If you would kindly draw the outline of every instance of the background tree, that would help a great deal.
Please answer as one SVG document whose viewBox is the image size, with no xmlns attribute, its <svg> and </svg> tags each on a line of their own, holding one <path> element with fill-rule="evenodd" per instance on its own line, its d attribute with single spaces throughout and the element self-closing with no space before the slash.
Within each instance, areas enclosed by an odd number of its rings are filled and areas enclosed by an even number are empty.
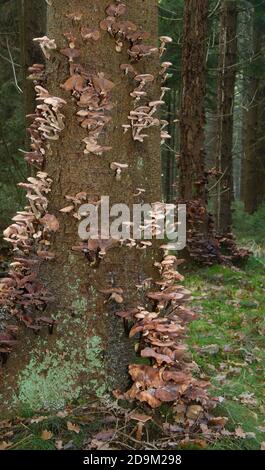
<svg viewBox="0 0 265 470">
<path fill-rule="evenodd" d="M 236 77 L 237 45 L 237 1 L 233 0 L 223 0 L 221 10 L 220 35 L 219 65 L 218 82 L 218 94 L 217 117 L 218 121 L 216 140 L 216 167 L 220 175 L 218 184 L 216 189 L 217 191 L 215 214 L 216 228 L 219 233 L 226 234 L 230 232 L 232 223 L 232 214 L 231 209 L 233 198 L 233 135 L 234 105 L 234 97 Z"/>
<path fill-rule="evenodd" d="M 259 205 L 264 201 L 264 185 L 263 181 L 264 171 L 264 141 L 263 137 L 264 115 L 263 111 L 264 103 L 264 75 L 265 65 L 263 48 L 264 38 L 263 30 L 264 28 L 264 5 L 257 2 L 253 2 L 253 8 L 248 12 L 251 16 L 250 29 L 250 40 L 251 45 L 247 65 L 245 68 L 245 113 L 244 117 L 245 125 L 244 152 L 244 156 L 242 168 L 242 190 L 241 192 L 246 212 L 253 213 L 257 210 Z"/>
</svg>

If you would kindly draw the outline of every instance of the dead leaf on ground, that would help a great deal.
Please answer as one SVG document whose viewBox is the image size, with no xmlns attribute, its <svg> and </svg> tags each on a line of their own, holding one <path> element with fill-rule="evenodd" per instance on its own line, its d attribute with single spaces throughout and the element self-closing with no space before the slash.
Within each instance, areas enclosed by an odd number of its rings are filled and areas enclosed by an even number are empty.
<svg viewBox="0 0 265 470">
<path fill-rule="evenodd" d="M 0 429 L 3 429 L 12 427 L 12 423 L 10 421 L 6 420 L 2 421 L 0 423 Z"/>
<path fill-rule="evenodd" d="M 77 434 L 79 434 L 80 430 L 80 428 L 77 424 L 71 423 L 69 420 L 67 423 L 67 428 L 68 430 L 76 433 Z"/>
<path fill-rule="evenodd" d="M 53 436 L 53 433 L 51 431 L 45 430 L 44 430 L 41 435 L 41 439 L 46 441 L 50 440 Z"/>
<path fill-rule="evenodd" d="M 37 424 L 47 419 L 47 417 L 43 416 L 39 416 L 41 417 L 32 418 L 30 421 L 31 424 Z"/>
<path fill-rule="evenodd" d="M 12 442 L 8 442 L 4 441 L 1 443 L 0 444 L 0 452 L 1 450 L 5 450 L 8 449 L 11 445 L 12 447 Z"/>
<path fill-rule="evenodd" d="M 265 442 L 262 442 L 261 445 L 261 449 L 259 450 L 265 450 Z"/>
<path fill-rule="evenodd" d="M 116 429 L 110 429 L 100 432 L 94 436 L 94 440 L 105 442 L 106 442 L 112 439 L 114 436 L 116 432 Z"/>
</svg>

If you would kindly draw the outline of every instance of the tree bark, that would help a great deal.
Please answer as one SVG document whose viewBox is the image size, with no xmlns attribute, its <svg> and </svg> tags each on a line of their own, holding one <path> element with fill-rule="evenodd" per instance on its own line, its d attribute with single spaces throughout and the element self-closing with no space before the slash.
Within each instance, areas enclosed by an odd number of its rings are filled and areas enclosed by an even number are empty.
<svg viewBox="0 0 265 470">
<path fill-rule="evenodd" d="M 205 206 L 206 202 L 206 191 L 204 177 L 204 146 L 205 136 L 204 132 L 205 118 L 205 109 L 204 105 L 205 93 L 205 77 L 207 42 L 207 24 L 208 4 L 208 0 L 187 0 L 185 3 L 182 60 L 182 90 L 180 120 L 180 168 L 179 191 L 181 199 L 187 201 L 195 199 L 199 199 Z"/>
<path fill-rule="evenodd" d="M 55 296 L 55 300 L 45 313 L 59 322 L 53 335 L 41 333 L 38 337 L 27 331 L 21 332 L 19 345 L 12 354 L 5 367 L 1 395 L 2 410 L 23 405 L 32 409 L 59 408 L 83 394 L 101 396 L 117 387 L 124 389 L 128 384 L 128 365 L 132 362 L 135 352 L 121 321 L 114 313 L 116 309 L 138 306 L 144 293 L 135 287 L 147 278 L 154 277 L 155 248 L 146 252 L 120 247 L 111 249 L 97 267 L 92 267 L 81 254 L 74 254 L 71 248 L 78 243 L 78 221 L 58 211 L 68 204 L 64 197 L 84 191 L 88 194 L 88 200 L 93 201 L 103 195 L 110 195 L 110 204 L 123 203 L 132 208 L 134 203 L 154 202 L 161 200 L 160 181 L 160 133 L 157 127 L 150 130 L 148 138 L 142 143 L 134 142 L 129 132 L 124 135 L 121 125 L 128 122 L 127 117 L 133 106 L 130 93 L 133 89 L 129 78 L 122 75 L 119 64 L 128 63 L 127 43 L 120 54 L 115 49 L 115 41 L 105 30 L 98 41 L 82 42 L 80 35 L 80 26 L 95 27 L 106 17 L 105 10 L 110 0 L 54 0 L 48 8 L 48 37 L 56 40 L 57 50 L 47 64 L 48 81 L 47 88 L 52 95 L 61 97 L 68 102 L 62 111 L 65 116 L 66 129 L 61 133 L 59 142 L 53 142 L 46 161 L 45 170 L 53 180 L 52 192 L 49 196 L 49 212 L 57 217 L 60 223 L 60 230 L 55 234 L 51 249 L 56 253 L 56 259 L 42 269 L 41 276 L 46 285 Z M 68 59 L 59 53 L 60 49 L 67 47 L 64 33 L 70 32 L 75 36 L 81 53 L 80 63 L 89 74 L 104 72 L 106 78 L 115 83 L 111 101 L 116 105 L 111 112 L 112 120 L 108 125 L 101 141 L 113 149 L 102 156 L 83 155 L 83 140 L 88 134 L 81 128 L 76 117 L 77 107 L 69 92 L 63 91 L 60 86 L 69 76 Z M 126 0 L 127 12 L 125 17 L 150 33 L 150 44 L 157 44 L 157 0 Z M 98 291 L 108 287 L 119 287 L 123 289 L 124 303 L 121 307 L 110 302 Z M 144 59 L 135 65 L 138 71 L 158 76 L 159 62 L 157 54 L 155 59 L 151 58 Z M 129 167 L 119 182 L 110 168 L 110 162 L 128 163 Z M 150 99 L 159 99 L 160 88 L 158 79 L 150 94 Z M 82 12 L 81 22 L 76 22 L 66 16 Z M 147 191 L 138 199 L 134 196 L 138 188 L 143 188 Z"/>
<path fill-rule="evenodd" d="M 231 207 L 233 199 L 233 132 L 234 110 L 234 94 L 236 75 L 237 37 L 237 6 L 235 0 L 224 0 L 221 13 L 220 36 L 220 42 L 219 51 L 220 55 L 218 85 L 218 104 L 217 108 L 218 122 L 217 135 L 216 158 L 216 167 L 220 173 L 219 183 L 217 187 L 217 194 L 215 212 L 216 230 L 221 234 L 225 234 L 230 232 L 232 223 L 232 214 Z"/>
<path fill-rule="evenodd" d="M 251 70 L 251 74 L 248 79 L 247 92 L 248 105 L 245 115 L 245 128 L 244 151 L 244 156 L 242 168 L 242 190 L 241 192 L 244 203 L 245 210 L 250 214 L 254 213 L 257 209 L 258 205 L 257 198 L 257 181 L 259 170 L 258 171 L 257 154 L 257 142 L 258 138 L 257 134 L 257 130 L 259 126 L 258 115 L 258 108 L 260 96 L 260 80 L 255 70 Z M 255 19 L 254 18 L 253 33 L 253 54 L 255 57 L 260 54 L 260 50 L 262 37 L 261 33 Z"/>
</svg>

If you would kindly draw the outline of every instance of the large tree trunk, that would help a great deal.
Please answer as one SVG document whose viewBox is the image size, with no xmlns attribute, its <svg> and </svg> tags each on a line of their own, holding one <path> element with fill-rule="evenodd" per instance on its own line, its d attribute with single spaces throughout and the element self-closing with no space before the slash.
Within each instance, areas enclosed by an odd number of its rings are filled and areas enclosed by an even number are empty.
<svg viewBox="0 0 265 470">
<path fill-rule="evenodd" d="M 122 75 L 119 64 L 128 63 L 127 43 L 120 54 L 115 49 L 115 41 L 105 30 L 98 41 L 81 41 L 80 26 L 95 27 L 106 17 L 105 10 L 110 0 L 54 0 L 48 8 L 48 38 L 56 40 L 57 48 L 47 65 L 48 79 L 47 88 L 52 95 L 61 97 L 68 102 L 61 110 L 65 116 L 66 129 L 60 134 L 59 141 L 52 143 L 46 159 L 45 170 L 53 180 L 52 191 L 49 196 L 49 212 L 59 219 L 60 229 L 54 236 L 51 249 L 57 257 L 41 269 L 41 278 L 56 298 L 44 313 L 59 321 L 53 335 L 42 332 L 38 337 L 27 331 L 20 332 L 20 341 L 4 368 L 1 400 L 2 410 L 17 404 L 35 409 L 59 407 L 85 393 L 99 396 L 118 387 L 125 388 L 128 384 L 128 366 L 134 356 L 134 349 L 124 330 L 121 320 L 114 315 L 114 310 L 137 305 L 143 293 L 135 287 L 147 278 L 154 277 L 154 249 L 147 251 L 118 247 L 110 249 L 98 266 L 92 266 L 82 254 L 74 254 L 71 247 L 78 244 L 78 221 L 67 214 L 59 213 L 60 209 L 68 205 L 65 196 L 85 191 L 90 202 L 103 195 L 110 195 L 110 204 L 123 203 L 132 208 L 133 203 L 146 202 L 150 203 L 160 200 L 160 134 L 158 126 L 151 129 L 144 143 L 134 142 L 129 132 L 123 134 L 122 125 L 128 123 L 127 117 L 132 107 L 130 93 L 133 89 L 129 78 Z M 104 73 L 106 78 L 115 83 L 110 100 L 116 105 L 110 113 L 113 120 L 105 128 L 101 142 L 113 149 L 101 156 L 83 154 L 84 145 L 82 141 L 88 134 L 80 126 L 75 113 L 79 110 L 69 92 L 63 91 L 61 86 L 69 76 L 68 60 L 58 51 L 68 46 L 64 34 L 71 32 L 77 39 L 77 46 L 82 54 L 77 60 L 88 74 Z M 127 12 L 125 17 L 150 33 L 150 44 L 157 44 L 157 0 L 126 0 Z M 149 57 L 134 65 L 140 73 L 151 73 L 158 77 L 159 63 L 157 54 L 155 58 Z M 109 287 L 123 288 L 124 304 L 120 306 L 106 300 L 99 290 Z M 110 168 L 111 162 L 127 163 L 129 166 L 119 182 Z M 155 85 L 150 88 L 150 99 L 159 100 L 159 88 L 157 80 Z M 79 12 L 83 14 L 80 22 L 66 16 L 73 13 L 77 16 Z M 144 188 L 147 192 L 136 198 L 137 188 Z"/>
<path fill-rule="evenodd" d="M 216 167 L 220 173 L 219 183 L 217 187 L 217 194 L 215 212 L 216 228 L 219 234 L 224 234 L 229 233 L 231 229 L 232 219 L 231 205 L 233 200 L 233 130 L 234 108 L 234 94 L 236 75 L 237 37 L 237 6 L 235 0 L 223 0 L 220 29 L 220 55 L 219 66 L 218 89 L 218 104 L 217 108 L 218 120 L 216 158 Z"/>
</svg>

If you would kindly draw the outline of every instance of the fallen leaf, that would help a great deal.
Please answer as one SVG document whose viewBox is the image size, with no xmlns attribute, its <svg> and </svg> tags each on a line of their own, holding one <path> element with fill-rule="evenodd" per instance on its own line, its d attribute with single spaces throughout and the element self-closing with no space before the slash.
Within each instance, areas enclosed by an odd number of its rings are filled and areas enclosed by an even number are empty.
<svg viewBox="0 0 265 470">
<path fill-rule="evenodd" d="M 2 441 L 4 442 L 0 443 L 0 452 L 1 450 L 5 450 L 8 449 L 11 445 L 12 447 L 12 443 L 10 442 Z"/>
<path fill-rule="evenodd" d="M 12 427 L 12 423 L 10 421 L 4 420 L 5 421 L 1 421 L 0 424 L 0 429 L 3 429 Z"/>
<path fill-rule="evenodd" d="M 67 417 L 69 413 L 66 411 L 59 411 L 57 414 L 58 417 L 63 418 Z"/>
<path fill-rule="evenodd" d="M 116 432 L 116 429 L 108 429 L 110 430 L 103 431 L 97 434 L 93 437 L 93 440 L 102 441 L 102 442 L 106 442 L 112 439 L 114 436 Z"/>
<path fill-rule="evenodd" d="M 77 425 L 68 421 L 67 424 L 67 428 L 68 430 L 76 433 L 77 434 L 79 434 L 80 430 L 80 427 Z"/>
<path fill-rule="evenodd" d="M 53 433 L 51 431 L 45 430 L 44 430 L 41 435 L 41 439 L 46 441 L 50 440 L 53 436 Z"/>
<path fill-rule="evenodd" d="M 40 417 L 32 418 L 30 421 L 31 424 L 37 424 L 47 419 L 47 417 L 41 416 Z"/>
<path fill-rule="evenodd" d="M 239 427 L 235 429 L 235 435 L 240 438 L 244 439 L 246 438 L 246 434 L 242 428 L 240 427 Z"/>
<path fill-rule="evenodd" d="M 265 442 L 262 442 L 261 445 L 261 449 L 259 450 L 265 450 Z"/>
</svg>

